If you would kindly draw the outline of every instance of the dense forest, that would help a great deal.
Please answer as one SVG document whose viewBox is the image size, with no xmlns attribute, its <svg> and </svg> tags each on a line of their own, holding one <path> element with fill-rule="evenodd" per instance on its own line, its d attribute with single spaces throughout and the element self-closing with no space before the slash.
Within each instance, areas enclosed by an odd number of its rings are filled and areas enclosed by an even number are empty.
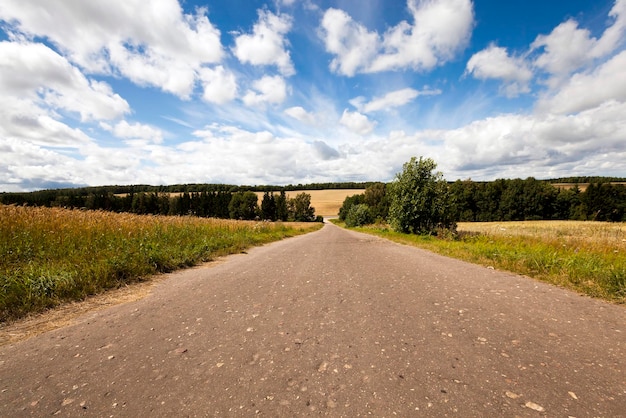
<svg viewBox="0 0 626 418">
<path fill-rule="evenodd" d="M 454 204 L 455 218 L 459 221 L 470 222 L 493 221 L 546 220 L 590 220 L 619 222 L 626 221 L 626 187 L 622 184 L 616 184 L 605 180 L 588 184 L 584 191 L 574 183 L 569 187 L 555 187 L 551 182 L 537 180 L 531 177 L 526 179 L 501 179 L 490 182 L 475 182 L 471 180 L 460 180 L 448 184 L 448 191 Z M 388 196 L 388 187 L 380 183 L 367 188 L 364 193 L 346 198 L 339 214 L 340 218 L 350 223 L 361 224 L 387 219 L 390 204 Z M 559 178 L 554 184 L 569 183 Z M 352 206 L 359 209 L 351 212 Z M 623 179 L 610 179 L 617 182 Z M 352 220 L 349 215 L 358 217 Z M 578 178 L 584 181 L 588 178 Z"/>
<path fill-rule="evenodd" d="M 339 214 L 345 216 L 351 204 L 365 204 L 370 207 L 369 215 L 374 219 L 387 219 L 389 203 L 385 200 L 387 185 L 383 183 L 367 182 L 359 183 L 349 182 L 345 183 L 319 183 L 303 185 L 273 186 L 239 186 L 219 184 L 189 184 L 165 186 L 136 185 L 130 186 L 110 186 L 47 190 L 25 193 L 0 193 L 0 203 L 36 206 L 51 206 L 149 214 L 178 215 L 241 219 L 291 220 L 306 221 L 316 219 L 310 207 L 310 195 L 301 193 L 291 200 L 285 196 L 285 191 L 336 189 L 364 189 L 365 193 L 348 198 Z M 492 221 L 558 219 L 613 221 L 626 221 L 626 187 L 616 182 L 626 182 L 624 178 L 576 177 L 547 180 L 537 180 L 531 177 L 526 179 L 500 179 L 488 182 L 460 180 L 449 184 L 459 221 Z M 259 204 L 255 191 L 265 193 Z M 553 184 L 570 183 L 571 187 L 557 187 Z M 589 186 L 579 188 L 577 184 Z"/>
<path fill-rule="evenodd" d="M 310 206 L 311 198 L 309 194 L 299 193 L 293 198 L 288 198 L 284 190 L 277 192 L 265 191 L 260 206 L 256 194 L 252 191 L 221 185 L 210 185 L 206 190 L 189 192 L 145 191 L 148 186 L 136 186 L 140 191 L 136 191 L 134 186 L 114 186 L 72 189 L 47 190 L 28 193 L 0 193 L 0 203 L 34 206 L 60 207 L 160 215 L 189 215 L 193 216 L 250 220 L 257 219 L 264 220 L 299 221 L 306 222 L 323 220 L 315 217 L 314 208 Z"/>
<path fill-rule="evenodd" d="M 527 179 L 499 180 L 485 183 L 468 180 L 454 182 L 450 187 L 457 209 L 460 221 L 503 221 L 526 220 L 589 220 L 621 222 L 626 220 L 626 187 L 622 184 L 615 184 L 608 182 L 591 182 L 584 191 L 575 184 L 570 188 L 555 187 L 550 183 L 532 178 Z"/>
</svg>

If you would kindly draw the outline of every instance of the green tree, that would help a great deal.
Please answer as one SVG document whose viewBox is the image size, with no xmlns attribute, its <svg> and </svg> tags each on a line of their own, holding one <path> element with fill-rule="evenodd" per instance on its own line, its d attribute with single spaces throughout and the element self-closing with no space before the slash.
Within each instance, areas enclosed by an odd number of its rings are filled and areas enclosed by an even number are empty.
<svg viewBox="0 0 626 418">
<path fill-rule="evenodd" d="M 287 221 L 289 216 L 288 204 L 286 194 L 284 190 L 281 190 L 280 195 L 275 198 L 276 204 L 276 210 L 277 220 L 283 221 Z"/>
<path fill-rule="evenodd" d="M 264 193 L 261 205 L 261 209 L 262 219 L 267 220 L 276 221 L 277 217 L 277 207 L 275 198 L 273 193 L 266 191 Z"/>
<path fill-rule="evenodd" d="M 402 172 L 397 174 L 389 189 L 391 204 L 389 214 L 390 223 L 395 230 L 403 233 L 426 234 L 433 234 L 442 229 L 454 230 L 456 226 L 456 214 L 447 182 L 443 178 L 442 172 L 434 172 L 437 165 L 431 158 L 425 159 L 412 157 L 410 161 L 404 164 Z"/>
<path fill-rule="evenodd" d="M 311 222 L 315 220 L 315 208 L 310 206 L 311 200 L 311 195 L 306 193 L 298 193 L 295 198 L 289 200 L 289 205 L 292 213 L 292 217 L 295 221 L 300 222 Z"/>
<path fill-rule="evenodd" d="M 371 207 L 366 204 L 359 204 L 355 205 L 352 205 L 345 219 L 345 224 L 349 227 L 353 227 L 366 225 L 372 223 L 374 219 L 371 211 Z"/>
<path fill-rule="evenodd" d="M 344 221 L 349 213 L 352 206 L 365 203 L 365 194 L 355 194 L 357 195 L 348 196 L 345 198 L 341 207 L 339 210 L 339 220 Z"/>
<path fill-rule="evenodd" d="M 249 220 L 255 219 L 258 211 L 258 203 L 257 205 L 258 197 L 254 192 L 248 191 L 246 192 L 238 192 L 233 194 L 228 207 L 230 218 L 234 219 Z"/>
<path fill-rule="evenodd" d="M 387 186 L 383 183 L 374 183 L 366 188 L 364 194 L 364 201 L 369 207 L 369 211 L 372 218 L 372 222 L 375 220 L 386 220 L 389 212 L 389 199 L 387 193 Z"/>
</svg>

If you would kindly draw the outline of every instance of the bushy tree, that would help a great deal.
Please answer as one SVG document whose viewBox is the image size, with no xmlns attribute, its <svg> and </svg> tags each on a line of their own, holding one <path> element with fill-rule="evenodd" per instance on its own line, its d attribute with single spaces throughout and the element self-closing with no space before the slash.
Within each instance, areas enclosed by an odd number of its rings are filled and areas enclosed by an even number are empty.
<svg viewBox="0 0 626 418">
<path fill-rule="evenodd" d="M 345 219 L 346 226 L 351 227 L 361 226 L 370 224 L 374 221 L 371 211 L 370 207 L 366 204 L 359 204 L 351 206 L 351 207 Z"/>
<path fill-rule="evenodd" d="M 293 199 L 289 199 L 290 212 L 291 212 L 293 220 L 300 222 L 310 222 L 315 220 L 315 208 L 310 206 L 311 202 L 311 195 L 306 193 L 299 193 Z"/>
<path fill-rule="evenodd" d="M 391 204 L 389 214 L 389 222 L 395 230 L 403 233 L 426 234 L 434 234 L 440 229 L 456 229 L 456 216 L 448 185 L 441 172 L 434 172 L 437 164 L 430 158 L 426 159 L 413 157 L 410 161 L 404 164 L 402 172 L 397 174 L 389 189 Z"/>
<path fill-rule="evenodd" d="M 257 202 L 258 198 L 254 192 L 248 191 L 246 192 L 238 192 L 233 194 L 228 207 L 229 209 L 230 218 L 234 219 L 251 220 L 257 216 L 258 208 Z"/>
<path fill-rule="evenodd" d="M 275 198 L 273 193 L 266 191 L 264 194 L 262 201 L 261 206 L 262 219 L 267 220 L 276 221 L 277 217 L 277 207 Z"/>
<path fill-rule="evenodd" d="M 364 201 L 369 207 L 372 218 L 372 223 L 376 220 L 386 220 L 389 212 L 389 197 L 387 193 L 387 186 L 383 183 L 374 183 L 366 188 L 364 194 Z"/>
<path fill-rule="evenodd" d="M 280 195 L 275 198 L 276 208 L 276 212 L 277 220 L 283 221 L 287 221 L 289 216 L 288 204 L 286 194 L 284 190 L 281 190 Z"/>
<path fill-rule="evenodd" d="M 345 221 L 348 214 L 352 206 L 365 203 L 365 194 L 355 194 L 357 195 L 348 196 L 344 199 L 343 203 L 339 211 L 339 220 Z"/>
</svg>

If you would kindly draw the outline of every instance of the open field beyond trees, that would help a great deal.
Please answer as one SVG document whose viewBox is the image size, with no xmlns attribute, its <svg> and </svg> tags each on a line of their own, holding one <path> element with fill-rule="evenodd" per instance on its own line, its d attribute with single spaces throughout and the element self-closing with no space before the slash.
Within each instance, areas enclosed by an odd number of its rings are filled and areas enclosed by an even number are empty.
<svg viewBox="0 0 626 418">
<path fill-rule="evenodd" d="M 458 223 L 459 238 L 444 239 L 428 236 L 411 235 L 394 232 L 386 225 L 374 225 L 354 229 L 406 244 L 415 245 L 448 256 L 465 260 L 491 268 L 505 270 L 525 275 L 591 296 L 618 303 L 626 303 L 626 224 L 584 221 L 521 221 L 513 222 Z"/>
<path fill-rule="evenodd" d="M 342 205 L 346 197 L 363 193 L 365 189 L 329 189 L 325 190 L 308 190 L 286 191 L 287 198 L 295 198 L 296 195 L 300 193 L 305 193 L 311 195 L 311 206 L 315 208 L 315 214 L 321 216 L 327 217 L 332 216 L 337 216 Z M 263 197 L 263 192 L 255 192 L 259 198 L 259 202 Z"/>
<path fill-rule="evenodd" d="M 144 279 L 156 273 L 167 272 L 210 260 L 217 256 L 241 252 L 250 247 L 296 235 L 322 227 L 321 223 L 281 223 L 223 220 L 189 217 L 148 216 L 97 211 L 70 210 L 58 208 L 30 207 L 0 205 L 0 322 L 49 308 L 67 301 L 80 300 L 110 288 L 115 288 Z"/>
<path fill-rule="evenodd" d="M 577 187 L 582 192 L 586 191 L 590 184 L 591 183 L 552 183 L 552 187 L 553 186 L 559 189 L 573 189 Z M 608 182 L 608 184 L 615 185 L 619 185 L 626 186 L 626 182 Z"/>
</svg>

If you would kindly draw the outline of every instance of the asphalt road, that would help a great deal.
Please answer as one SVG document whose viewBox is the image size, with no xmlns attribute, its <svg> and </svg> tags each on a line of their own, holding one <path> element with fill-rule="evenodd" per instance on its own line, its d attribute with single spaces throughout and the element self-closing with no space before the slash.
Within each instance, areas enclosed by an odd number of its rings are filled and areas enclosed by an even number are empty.
<svg viewBox="0 0 626 418">
<path fill-rule="evenodd" d="M 328 225 L 320 231 L 254 249 L 221 262 L 171 274 L 144 299 L 84 315 L 72 325 L 0 349 L 0 417 L 37 416 L 248 416 L 291 417 L 295 416 L 458 417 L 626 417 L 626 309 L 505 272 L 495 271 Z"/>
</svg>

